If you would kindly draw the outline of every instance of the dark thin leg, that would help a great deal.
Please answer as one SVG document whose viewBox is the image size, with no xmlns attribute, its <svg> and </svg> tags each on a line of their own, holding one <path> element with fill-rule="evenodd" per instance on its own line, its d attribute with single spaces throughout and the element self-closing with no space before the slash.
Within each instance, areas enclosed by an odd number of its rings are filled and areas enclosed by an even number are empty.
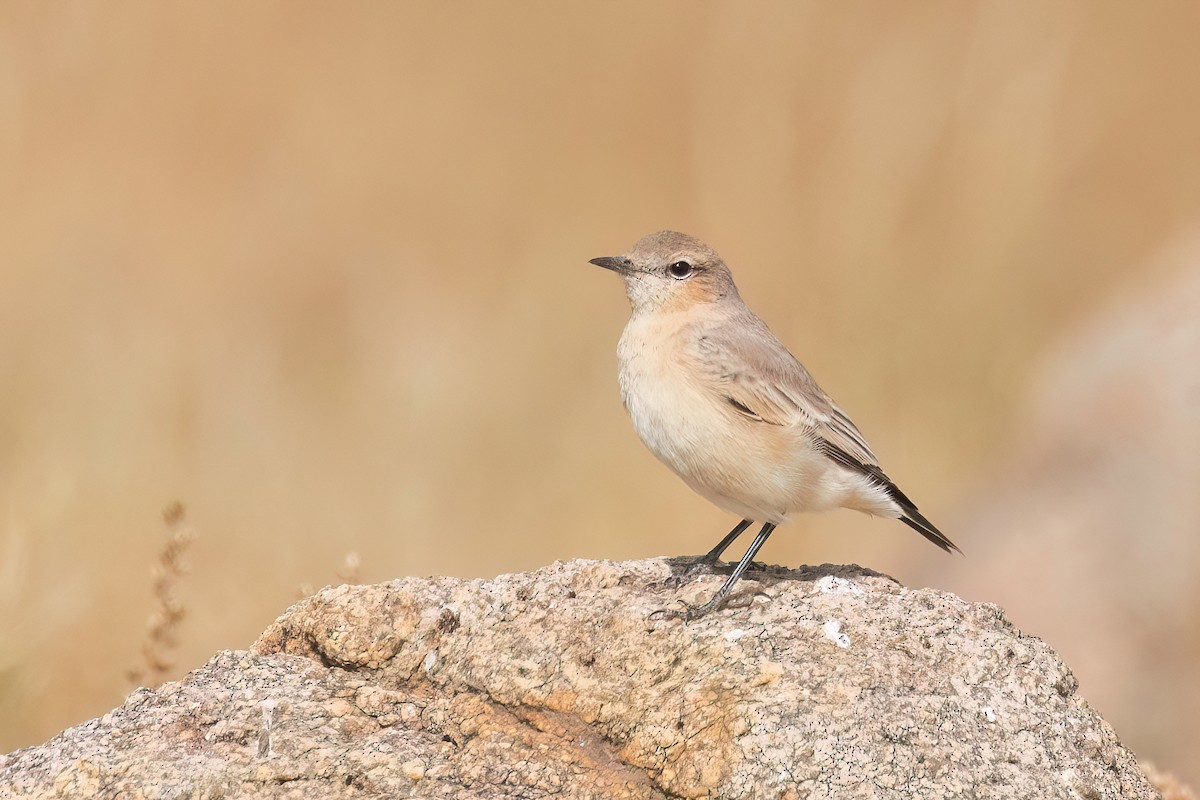
<svg viewBox="0 0 1200 800">
<path fill-rule="evenodd" d="M 717 563 L 725 550 L 752 524 L 752 520 L 743 520 L 728 534 L 708 553 L 702 557 L 701 561 L 706 563 L 713 564 Z"/>
<path fill-rule="evenodd" d="M 722 587 L 705 603 L 699 606 L 687 606 L 686 610 L 681 612 L 669 611 L 663 613 L 669 618 L 682 618 L 688 620 L 697 619 L 719 608 L 728 594 L 750 565 L 760 549 L 764 545 L 776 526 L 771 523 L 765 523 L 746 552 Z"/>
</svg>

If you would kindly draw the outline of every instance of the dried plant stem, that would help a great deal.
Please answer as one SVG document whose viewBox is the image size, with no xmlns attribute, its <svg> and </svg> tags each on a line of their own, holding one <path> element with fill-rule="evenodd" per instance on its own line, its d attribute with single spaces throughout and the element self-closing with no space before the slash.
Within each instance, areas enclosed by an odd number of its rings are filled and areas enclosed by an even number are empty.
<svg viewBox="0 0 1200 800">
<path fill-rule="evenodd" d="M 169 655 L 178 646 L 178 630 L 186 614 L 186 608 L 177 596 L 176 589 L 180 578 L 189 570 L 184 558 L 187 548 L 196 537 L 194 530 L 185 524 L 185 508 L 177 501 L 165 508 L 163 514 L 167 537 L 163 547 L 151 569 L 154 608 L 147 621 L 147 634 L 142 649 L 143 665 L 129 670 L 127 676 L 131 683 L 153 687 L 162 683 L 175 664 Z"/>
</svg>

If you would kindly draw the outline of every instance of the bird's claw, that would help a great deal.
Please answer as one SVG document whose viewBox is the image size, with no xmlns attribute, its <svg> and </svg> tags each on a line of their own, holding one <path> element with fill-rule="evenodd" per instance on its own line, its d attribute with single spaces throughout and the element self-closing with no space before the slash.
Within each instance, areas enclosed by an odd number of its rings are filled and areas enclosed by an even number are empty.
<svg viewBox="0 0 1200 800">
<path fill-rule="evenodd" d="M 746 595 L 736 595 L 732 597 L 723 593 L 718 594 L 704 603 L 695 605 L 682 600 L 675 601 L 682 606 L 683 610 L 669 609 L 660 609 L 652 612 L 648 615 L 648 619 L 682 620 L 686 622 L 697 620 L 722 607 L 743 608 L 751 606 L 755 598 L 760 596 L 771 600 L 771 595 L 766 592 L 760 590 Z"/>
<path fill-rule="evenodd" d="M 715 609 L 716 605 L 711 602 L 697 605 L 690 604 L 679 599 L 678 603 L 683 606 L 683 610 L 669 609 L 660 609 L 653 612 L 648 616 L 652 619 L 681 620 L 688 622 L 698 619 Z"/>
</svg>

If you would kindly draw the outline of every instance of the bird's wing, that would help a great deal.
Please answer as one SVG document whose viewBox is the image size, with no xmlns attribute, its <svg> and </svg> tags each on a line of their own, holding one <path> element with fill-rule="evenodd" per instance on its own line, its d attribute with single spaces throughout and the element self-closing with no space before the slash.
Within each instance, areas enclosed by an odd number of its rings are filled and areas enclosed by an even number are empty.
<svg viewBox="0 0 1200 800">
<path fill-rule="evenodd" d="M 851 468 L 870 473 L 879 463 L 864 438 L 848 417 L 819 386 L 807 370 L 770 331 L 761 321 L 754 317 L 734 321 L 702 333 L 695 341 L 695 359 L 707 383 L 722 401 L 747 418 L 764 424 L 802 427 L 835 460 Z"/>
<path fill-rule="evenodd" d="M 802 365 L 756 316 L 737 320 L 704 332 L 695 339 L 694 359 L 717 401 L 727 403 L 743 416 L 760 424 L 800 427 L 831 460 L 874 481 L 899 507 L 901 520 L 942 549 L 959 551 L 958 547 L 921 514 L 915 505 L 884 473 L 866 441 L 848 417 L 826 394 Z"/>
</svg>

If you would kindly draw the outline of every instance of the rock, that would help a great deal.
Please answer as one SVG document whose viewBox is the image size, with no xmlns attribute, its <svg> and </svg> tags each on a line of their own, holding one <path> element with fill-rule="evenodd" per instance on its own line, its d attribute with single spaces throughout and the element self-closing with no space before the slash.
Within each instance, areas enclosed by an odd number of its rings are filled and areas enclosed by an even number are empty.
<svg viewBox="0 0 1200 800">
<path fill-rule="evenodd" d="M 1025 409 L 1013 427 L 1013 449 L 997 471 L 981 481 L 986 488 L 947 529 L 969 555 L 941 579 L 961 594 L 1000 603 L 1017 625 L 1051 641 L 1077 672 L 1085 693 L 1140 754 L 1179 772 L 1186 781 L 1200 782 L 1200 680 L 1196 679 L 1200 632 L 1200 413 L 1200 231 L 1185 234 L 1139 266 L 1138 283 L 1074 330 L 1044 357 Z"/>
<path fill-rule="evenodd" d="M 651 616 L 656 609 L 708 596 L 723 578 L 705 573 L 690 578 L 685 560 L 621 563 L 574 561 L 492 580 L 403 579 L 380 585 L 330 587 L 288 609 L 248 651 L 224 651 L 182 681 L 133 693 L 122 707 L 36 746 L 0 758 L 0 795 L 5 797 L 200 798 L 270 797 L 577 798 L 1158 798 L 1130 753 L 1078 693 L 1072 673 L 1046 644 L 1015 629 L 996 606 L 968 603 L 946 592 L 906 589 L 891 579 L 853 566 L 753 571 L 735 595 L 735 606 L 688 624 Z"/>
</svg>

